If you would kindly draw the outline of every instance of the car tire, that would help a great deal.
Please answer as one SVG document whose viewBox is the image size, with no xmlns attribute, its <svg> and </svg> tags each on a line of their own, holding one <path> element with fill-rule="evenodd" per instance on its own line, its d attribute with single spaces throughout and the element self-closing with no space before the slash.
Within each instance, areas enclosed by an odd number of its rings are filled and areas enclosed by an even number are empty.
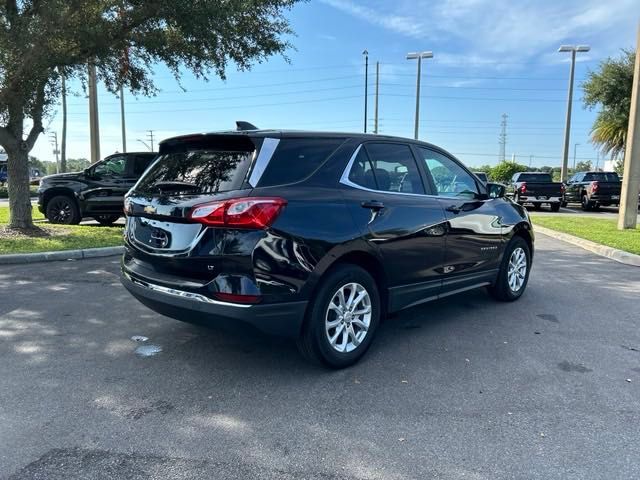
<svg viewBox="0 0 640 480">
<path fill-rule="evenodd" d="M 592 203 L 589 201 L 587 196 L 585 195 L 584 194 L 581 198 L 581 206 L 583 211 L 591 211 L 593 207 Z"/>
<path fill-rule="evenodd" d="M 537 210 L 541 210 L 542 204 L 540 203 L 534 203 L 533 206 L 534 210 L 539 211 Z"/>
<path fill-rule="evenodd" d="M 104 214 L 106 215 L 99 215 L 92 217 L 101 225 L 106 226 L 110 226 L 118 220 L 121 216 L 121 215 L 116 214 L 110 215 Z"/>
<path fill-rule="evenodd" d="M 47 203 L 45 215 L 49 222 L 55 224 L 59 224 L 74 225 L 80 223 L 82 217 L 81 216 L 79 208 L 75 200 L 69 196 L 65 195 L 59 195 L 50 199 Z"/>
<path fill-rule="evenodd" d="M 515 301 L 523 294 L 527 286 L 531 267 L 531 251 L 528 244 L 525 239 L 519 236 L 514 236 L 507 245 L 495 283 L 489 287 L 490 294 L 496 299 L 500 301 Z"/>
<path fill-rule="evenodd" d="M 329 272 L 321 282 L 310 303 L 302 330 L 297 342 L 301 354 L 309 361 L 336 369 L 344 368 L 354 364 L 364 355 L 371 344 L 381 319 L 381 303 L 378 288 L 375 281 L 367 271 L 354 265 L 340 265 Z M 363 313 L 353 315 L 354 311 Z"/>
<path fill-rule="evenodd" d="M 559 212 L 561 205 L 560 201 L 555 203 L 551 203 L 550 206 L 551 213 L 552 212 Z"/>
</svg>

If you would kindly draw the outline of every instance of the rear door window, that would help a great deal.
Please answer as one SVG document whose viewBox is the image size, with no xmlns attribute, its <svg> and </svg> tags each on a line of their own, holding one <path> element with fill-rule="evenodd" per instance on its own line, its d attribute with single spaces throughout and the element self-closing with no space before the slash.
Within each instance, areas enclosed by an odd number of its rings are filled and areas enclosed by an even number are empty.
<svg viewBox="0 0 640 480">
<path fill-rule="evenodd" d="M 133 175 L 138 176 L 142 175 L 147 168 L 155 158 L 155 155 L 136 155 L 132 157 L 133 165 Z"/>
<path fill-rule="evenodd" d="M 384 191 L 401 193 L 424 194 L 425 191 L 417 165 L 410 148 L 408 145 L 380 143 L 366 143 L 365 148 L 373 169 L 372 173 L 377 185 L 377 190 Z"/>
<path fill-rule="evenodd" d="M 339 146 L 343 143 L 344 139 L 338 138 L 282 138 L 279 143 L 257 186 L 264 187 L 295 183 L 305 179 L 318 169 Z"/>
</svg>

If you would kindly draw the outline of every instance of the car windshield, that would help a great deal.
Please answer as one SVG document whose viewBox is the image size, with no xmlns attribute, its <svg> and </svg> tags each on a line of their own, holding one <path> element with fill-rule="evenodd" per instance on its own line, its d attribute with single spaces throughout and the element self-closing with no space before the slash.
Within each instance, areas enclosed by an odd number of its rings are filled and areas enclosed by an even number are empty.
<svg viewBox="0 0 640 480">
<path fill-rule="evenodd" d="M 197 195 L 227 191 L 242 188 L 253 154 L 247 151 L 229 151 L 204 149 L 191 151 L 168 153 L 160 157 L 150 168 L 135 187 L 136 192 L 144 194 L 160 194 L 164 193 L 181 194 L 193 194 Z"/>
<path fill-rule="evenodd" d="M 610 182 L 616 182 L 620 181 L 617 173 L 613 172 L 590 172 L 585 175 L 584 181 L 589 181 Z"/>
<path fill-rule="evenodd" d="M 533 182 L 548 183 L 552 182 L 552 177 L 547 173 L 522 173 L 517 177 L 517 181 L 522 182 Z"/>
</svg>

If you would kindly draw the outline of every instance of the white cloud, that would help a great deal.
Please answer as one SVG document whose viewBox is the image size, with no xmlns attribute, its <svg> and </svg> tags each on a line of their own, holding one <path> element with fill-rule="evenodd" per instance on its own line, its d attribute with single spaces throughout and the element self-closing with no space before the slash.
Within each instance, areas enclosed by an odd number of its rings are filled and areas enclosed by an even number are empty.
<svg viewBox="0 0 640 480">
<path fill-rule="evenodd" d="M 598 51 L 604 55 L 614 53 L 618 48 L 630 45 L 634 42 L 638 10 L 637 0 L 615 0 L 604 3 L 600 0 L 517 0 L 399 0 L 392 2 L 381 0 L 364 1 L 346 0 L 321 0 L 322 2 L 363 21 L 405 37 L 423 40 L 427 49 L 461 53 L 470 62 L 480 64 L 481 60 L 507 63 L 541 60 L 540 56 L 548 52 L 553 52 L 562 43 L 588 43 L 604 45 Z M 436 58 L 443 57 L 436 51 Z"/>
</svg>

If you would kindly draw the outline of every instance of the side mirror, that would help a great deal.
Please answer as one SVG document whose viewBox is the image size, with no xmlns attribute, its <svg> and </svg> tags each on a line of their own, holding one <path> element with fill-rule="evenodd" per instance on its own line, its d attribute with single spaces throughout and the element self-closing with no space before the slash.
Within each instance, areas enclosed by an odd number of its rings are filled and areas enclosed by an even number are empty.
<svg viewBox="0 0 640 480">
<path fill-rule="evenodd" d="M 505 196 L 506 190 L 504 185 L 496 183 L 487 183 L 486 186 L 487 190 L 487 194 L 489 198 L 502 198 Z"/>
</svg>

